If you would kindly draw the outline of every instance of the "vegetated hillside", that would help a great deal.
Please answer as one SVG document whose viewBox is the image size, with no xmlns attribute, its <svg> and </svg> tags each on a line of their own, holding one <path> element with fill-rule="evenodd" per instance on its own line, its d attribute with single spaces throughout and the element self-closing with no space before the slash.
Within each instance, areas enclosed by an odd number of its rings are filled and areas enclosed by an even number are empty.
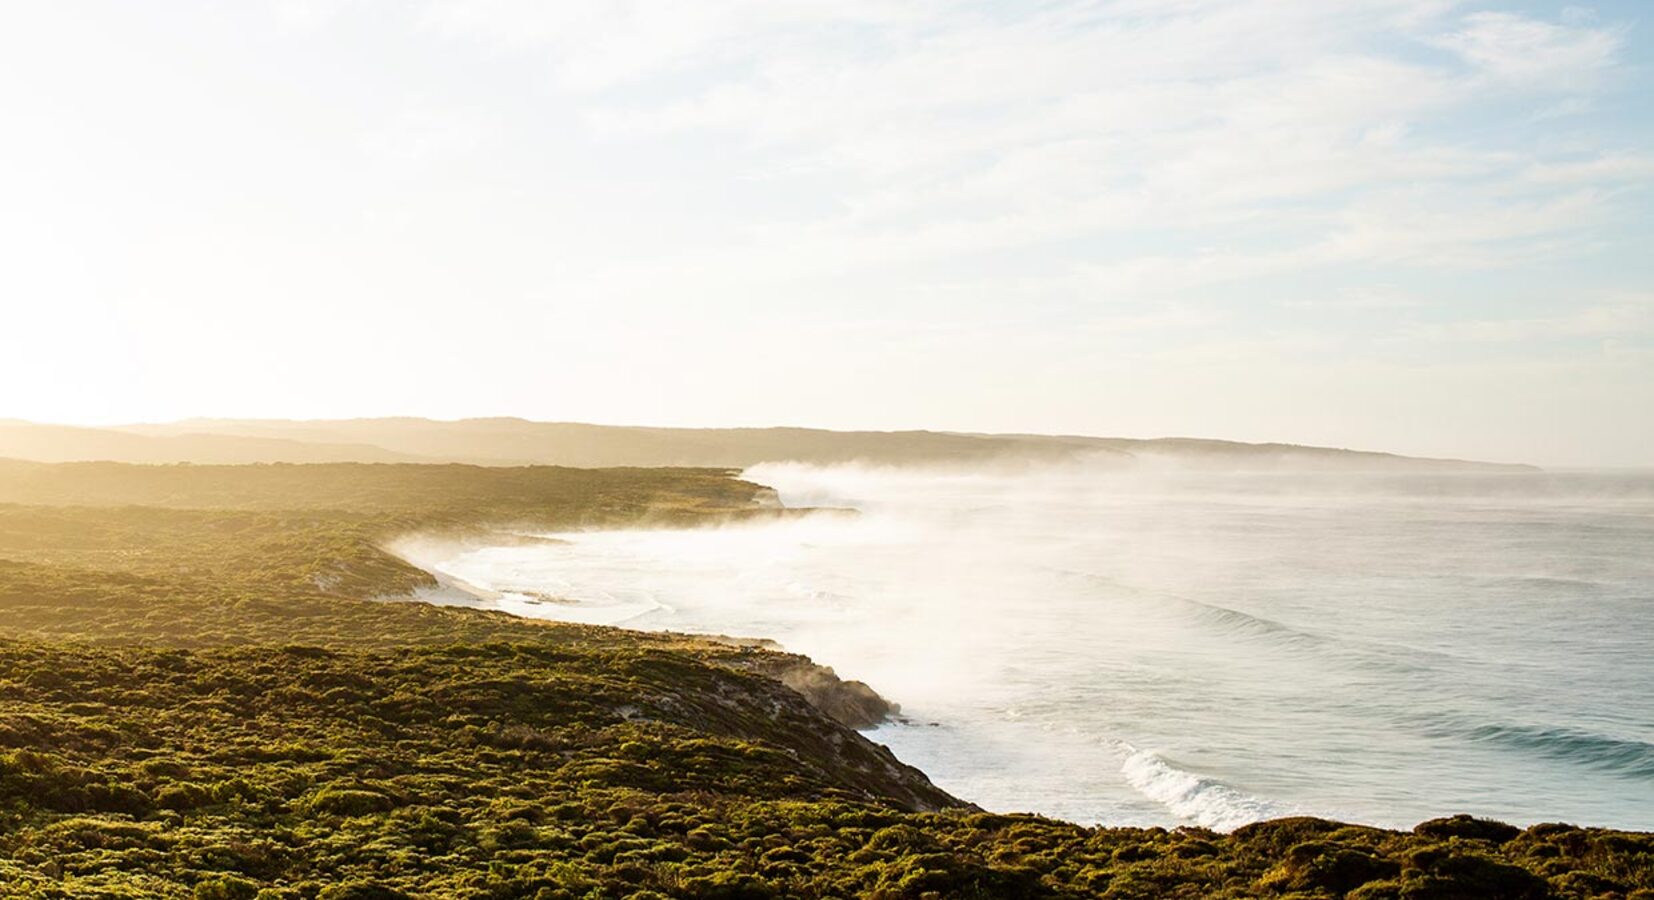
<svg viewBox="0 0 1654 900">
<path fill-rule="evenodd" d="M 1520 829 L 1467 819 L 1437 820 L 1406 834 L 1300 818 L 1249 826 L 1227 836 L 1199 829 L 1096 829 L 1030 816 L 986 814 L 963 805 L 778 682 L 762 676 L 772 653 L 683 637 L 522 620 L 482 611 L 362 599 L 406 592 L 429 577 L 376 549 L 392 530 L 487 526 L 497 511 L 560 522 L 601 520 L 665 507 L 685 522 L 749 510 L 754 487 L 700 472 L 575 473 L 547 468 L 520 470 L 511 481 L 471 467 L 245 467 L 181 479 L 172 468 L 10 465 L 0 489 L 61 505 L 0 505 L 0 897 L 346 898 L 1219 897 L 1591 897 L 1654 891 L 1654 836 L 1557 825 Z M 343 510 L 324 505 L 343 473 L 365 478 Z M 420 504 L 453 493 L 428 514 L 398 489 L 412 485 Z M 217 497 L 234 498 L 235 509 L 199 506 Z M 166 505 L 130 505 L 132 497 L 166 500 Z"/>
<path fill-rule="evenodd" d="M 52 465 L 0 459 L 0 501 L 44 505 L 125 505 L 209 509 L 322 509 L 382 515 L 405 514 L 427 520 L 443 518 L 504 524 L 515 518 L 532 519 L 544 525 L 577 526 L 654 517 L 668 518 L 751 509 L 762 487 L 737 480 L 721 469 L 579 469 L 563 467 L 480 467 L 455 464 L 439 465 L 337 463 L 305 465 L 206 466 L 202 465 L 137 466 L 114 463 L 71 463 Z"/>
<path fill-rule="evenodd" d="M 1454 460 L 1424 459 L 1341 449 L 1174 438 L 1152 440 L 1016 434 L 971 434 L 927 431 L 845 432 L 803 428 L 686 429 L 537 422 L 508 418 L 438 421 L 414 418 L 307 421 L 259 420 L 197 420 L 161 425 L 130 426 L 128 430 L 147 435 L 203 433 L 324 443 L 361 443 L 424 458 L 493 465 L 546 464 L 581 466 L 691 466 L 736 467 L 787 460 L 824 464 L 854 462 L 895 465 L 954 465 L 1017 464 L 1080 461 L 1093 465 L 1128 466 L 1142 461 L 1208 468 L 1377 470 L 1382 471 L 1517 471 L 1531 468 Z"/>
<path fill-rule="evenodd" d="M 1391 453 L 1279 443 L 1254 443 L 1179 437 L 1147 439 L 1054 436 L 1041 439 L 1050 442 L 1068 442 L 1072 447 L 1090 449 L 1099 448 L 1129 455 L 1139 465 L 1163 465 L 1182 469 L 1254 472 L 1344 472 L 1425 474 L 1456 472 L 1497 474 L 1540 471 L 1537 467 L 1523 464 L 1493 463 L 1467 460 L 1405 456 Z"/>
<path fill-rule="evenodd" d="M 1042 460 L 1069 458 L 1074 451 L 1065 444 L 1050 444 L 1039 438 L 1006 438 L 921 431 L 891 432 L 843 432 L 798 428 L 705 429 L 635 427 L 533 422 L 509 417 L 446 422 L 421 419 L 371 419 L 307 422 L 203 420 L 176 426 L 136 426 L 144 434 L 167 434 L 179 426 L 230 435 L 254 435 L 304 441 L 359 441 L 428 457 L 496 465 L 553 464 L 589 467 L 618 466 L 691 466 L 742 467 L 766 461 L 795 460 L 823 463 L 869 461 L 892 464 L 971 463 L 1017 459 Z M 1098 455 L 1117 456 L 1116 452 L 1100 448 Z"/>
<path fill-rule="evenodd" d="M 323 462 L 344 461 L 377 462 L 422 461 L 417 457 L 366 444 L 303 441 L 278 437 L 252 437 L 229 434 L 180 434 L 150 435 L 112 429 L 46 425 L 10 420 L 0 421 L 0 458 L 14 458 L 48 462 L 109 460 L 133 463 L 168 463 L 183 462 L 237 464 L 264 462 Z"/>
</svg>

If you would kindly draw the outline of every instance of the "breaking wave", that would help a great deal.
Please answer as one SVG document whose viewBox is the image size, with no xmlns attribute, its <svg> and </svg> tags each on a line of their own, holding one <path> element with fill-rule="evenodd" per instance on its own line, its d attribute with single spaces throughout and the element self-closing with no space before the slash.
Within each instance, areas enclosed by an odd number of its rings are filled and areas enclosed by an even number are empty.
<svg viewBox="0 0 1654 900">
<path fill-rule="evenodd" d="M 1226 831 L 1254 822 L 1289 814 L 1290 810 L 1275 802 L 1243 792 L 1214 778 L 1182 769 L 1152 751 L 1138 749 L 1124 742 L 1117 742 L 1117 749 L 1126 755 L 1120 769 L 1128 783 L 1145 796 L 1161 804 L 1177 816 L 1207 828 Z"/>
</svg>

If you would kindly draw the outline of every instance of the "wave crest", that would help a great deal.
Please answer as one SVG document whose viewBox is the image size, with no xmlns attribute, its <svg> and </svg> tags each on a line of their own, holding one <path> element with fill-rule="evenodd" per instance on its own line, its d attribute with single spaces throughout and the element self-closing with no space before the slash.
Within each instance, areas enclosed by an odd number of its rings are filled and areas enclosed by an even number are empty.
<svg viewBox="0 0 1654 900">
<path fill-rule="evenodd" d="M 1178 816 L 1207 828 L 1226 831 L 1251 823 L 1288 814 L 1289 810 L 1272 801 L 1245 793 L 1216 779 L 1180 769 L 1152 751 L 1141 750 L 1121 742 L 1118 748 L 1127 755 L 1120 769 L 1129 784 L 1145 796 L 1161 804 Z"/>
<path fill-rule="evenodd" d="M 1458 735 L 1475 742 L 1490 743 L 1522 751 L 1535 753 L 1574 764 L 1635 778 L 1654 778 L 1654 745 L 1643 741 L 1617 738 L 1569 728 L 1490 724 L 1465 728 Z"/>
</svg>

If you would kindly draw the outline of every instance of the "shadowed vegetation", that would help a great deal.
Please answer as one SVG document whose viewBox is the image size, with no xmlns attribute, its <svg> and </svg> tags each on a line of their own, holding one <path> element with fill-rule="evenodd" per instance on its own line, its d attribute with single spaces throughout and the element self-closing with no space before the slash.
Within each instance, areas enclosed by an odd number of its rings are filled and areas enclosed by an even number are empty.
<svg viewBox="0 0 1654 900">
<path fill-rule="evenodd" d="M 0 574 L 0 897 L 332 898 L 1235 897 L 1654 897 L 1654 836 L 1557 825 L 1520 829 L 1467 818 L 1434 820 L 1407 834 L 1309 819 L 1282 819 L 1223 834 L 1197 829 L 1093 829 L 1037 817 L 987 814 L 963 805 L 763 672 L 775 672 L 775 653 L 675 636 L 521 620 L 497 613 L 379 600 L 430 585 L 430 577 L 378 548 L 410 530 L 476 535 L 496 526 L 585 527 L 648 519 L 679 524 L 766 513 L 754 501 L 756 488 L 716 471 L 330 465 L 225 467 L 0 464 Z"/>
</svg>

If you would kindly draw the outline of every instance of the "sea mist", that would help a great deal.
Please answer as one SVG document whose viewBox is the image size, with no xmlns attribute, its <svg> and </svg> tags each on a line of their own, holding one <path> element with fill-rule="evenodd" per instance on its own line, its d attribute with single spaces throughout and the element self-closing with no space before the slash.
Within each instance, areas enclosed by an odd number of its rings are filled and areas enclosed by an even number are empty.
<svg viewBox="0 0 1654 900">
<path fill-rule="evenodd" d="M 948 790 L 993 810 L 1030 810 L 1092 823 L 1234 825 L 1295 812 L 1396 827 L 1458 811 L 1522 822 L 1559 819 L 1635 829 L 1654 828 L 1654 553 L 1654 478 L 1633 475 L 1244 473 L 1088 466 L 948 471 L 762 464 L 743 476 L 776 489 L 787 506 L 850 509 L 718 528 L 564 533 L 558 543 L 455 551 L 432 563 L 442 572 L 501 595 L 490 603 L 525 616 L 769 638 L 874 686 L 904 711 L 873 734 Z"/>
</svg>

